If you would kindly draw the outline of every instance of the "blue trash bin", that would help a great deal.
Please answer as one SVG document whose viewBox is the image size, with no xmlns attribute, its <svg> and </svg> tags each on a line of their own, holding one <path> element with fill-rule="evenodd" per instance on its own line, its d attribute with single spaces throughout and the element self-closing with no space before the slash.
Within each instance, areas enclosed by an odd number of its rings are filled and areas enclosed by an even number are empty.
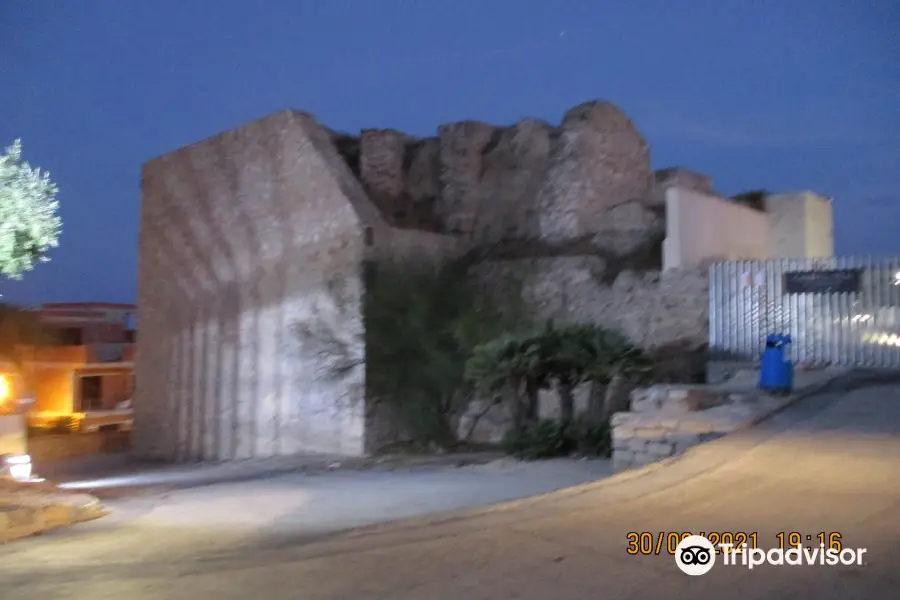
<svg viewBox="0 0 900 600">
<path fill-rule="evenodd" d="M 787 352 L 791 339 L 789 335 L 777 334 L 769 334 L 766 339 L 766 346 L 762 356 L 759 387 L 763 390 L 771 392 L 786 394 L 790 393 L 793 387 L 793 380 L 794 376 L 793 365 L 789 360 Z"/>
</svg>

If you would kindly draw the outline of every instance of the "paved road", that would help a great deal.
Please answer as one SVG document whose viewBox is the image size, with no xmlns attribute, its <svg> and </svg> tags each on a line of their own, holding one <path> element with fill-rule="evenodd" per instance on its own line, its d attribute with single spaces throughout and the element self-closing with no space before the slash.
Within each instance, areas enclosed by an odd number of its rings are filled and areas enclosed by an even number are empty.
<svg viewBox="0 0 900 600">
<path fill-rule="evenodd" d="M 897 387 L 881 386 L 823 395 L 809 399 L 754 430 L 703 446 L 675 463 L 622 480 L 609 480 L 547 497 L 429 523 L 398 524 L 308 544 L 273 534 L 248 537 L 247 532 L 185 524 L 169 527 L 101 525 L 28 541 L 0 550 L 0 588 L 3 600 L 36 599 L 104 600 L 109 599 L 280 599 L 501 599 L 677 599 L 896 598 L 900 583 L 900 394 Z M 776 532 L 840 532 L 846 547 L 867 547 L 866 565 L 849 567 L 716 567 L 707 575 L 691 578 L 679 572 L 670 556 L 627 556 L 628 531 L 756 531 L 761 548 L 776 545 Z"/>
</svg>

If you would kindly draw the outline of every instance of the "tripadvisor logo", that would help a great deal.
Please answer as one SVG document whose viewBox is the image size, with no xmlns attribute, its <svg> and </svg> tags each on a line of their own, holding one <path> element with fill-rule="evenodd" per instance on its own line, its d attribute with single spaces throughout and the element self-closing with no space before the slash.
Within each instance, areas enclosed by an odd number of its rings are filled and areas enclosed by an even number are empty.
<svg viewBox="0 0 900 600">
<path fill-rule="evenodd" d="M 720 544 L 722 564 L 729 566 L 744 566 L 750 569 L 764 564 L 796 566 L 806 565 L 811 566 L 862 565 L 864 556 L 867 550 L 863 548 L 846 548 L 839 550 L 822 546 L 815 548 L 805 548 L 801 546 L 786 549 L 774 548 L 767 551 L 757 548 L 737 548 L 729 544 Z M 680 542 L 676 548 L 675 555 L 676 564 L 681 571 L 690 576 L 697 576 L 707 574 L 717 562 L 716 549 L 705 536 L 688 536 Z"/>
<path fill-rule="evenodd" d="M 706 537 L 692 535 L 683 539 L 676 548 L 675 554 L 676 564 L 681 571 L 690 576 L 697 576 L 706 574 L 712 569 L 716 561 L 716 554 L 714 546 Z"/>
</svg>

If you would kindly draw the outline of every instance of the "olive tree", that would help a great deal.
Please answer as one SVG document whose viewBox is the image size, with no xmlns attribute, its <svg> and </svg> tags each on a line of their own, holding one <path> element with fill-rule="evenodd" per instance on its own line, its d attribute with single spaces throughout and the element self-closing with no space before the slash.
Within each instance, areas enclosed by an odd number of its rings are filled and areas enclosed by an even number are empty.
<svg viewBox="0 0 900 600">
<path fill-rule="evenodd" d="M 23 273 L 32 269 L 35 263 L 49 260 L 46 255 L 50 249 L 56 247 L 61 228 L 61 220 L 57 214 L 58 206 L 56 199 L 58 188 L 51 180 L 49 173 L 30 165 L 22 160 L 22 146 L 20 140 L 16 140 L 0 157 L 0 276 L 19 280 Z"/>
</svg>

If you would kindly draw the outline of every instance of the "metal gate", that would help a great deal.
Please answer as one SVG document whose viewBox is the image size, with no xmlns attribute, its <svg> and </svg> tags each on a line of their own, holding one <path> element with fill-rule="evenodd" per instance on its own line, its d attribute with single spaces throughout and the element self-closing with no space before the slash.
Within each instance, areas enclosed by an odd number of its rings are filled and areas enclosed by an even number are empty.
<svg viewBox="0 0 900 600">
<path fill-rule="evenodd" d="M 900 369 L 900 259 L 878 260 L 869 258 L 837 257 L 825 259 L 777 259 L 762 261 L 735 261 L 712 264 L 709 273 L 709 325 L 710 359 L 714 361 L 754 361 L 759 359 L 768 333 L 787 333 L 793 338 L 789 357 L 795 362 L 813 365 L 834 365 Z"/>
</svg>

